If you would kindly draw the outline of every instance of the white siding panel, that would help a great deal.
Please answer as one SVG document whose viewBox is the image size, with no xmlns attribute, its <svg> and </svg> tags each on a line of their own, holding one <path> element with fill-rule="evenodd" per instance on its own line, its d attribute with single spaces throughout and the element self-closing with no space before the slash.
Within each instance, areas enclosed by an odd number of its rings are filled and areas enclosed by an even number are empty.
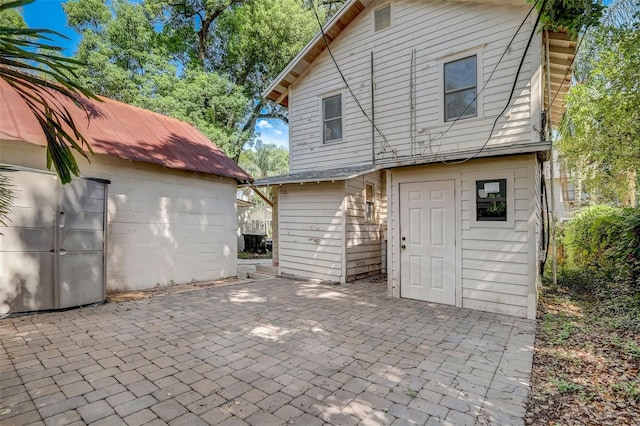
<svg viewBox="0 0 640 426">
<path fill-rule="evenodd" d="M 370 54 L 374 55 L 375 117 L 377 126 L 383 133 L 399 159 L 411 155 L 409 111 L 410 105 L 410 64 L 412 48 L 416 51 L 415 93 L 416 97 L 416 128 L 425 130 L 417 138 L 421 144 L 420 155 L 429 156 L 433 151 L 441 153 L 476 148 L 484 143 L 494 119 L 504 106 L 531 28 L 531 20 L 525 24 L 479 99 L 481 113 L 478 117 L 460 121 L 442 137 L 451 124 L 443 122 L 443 97 L 441 93 L 441 69 L 448 56 L 467 51 L 471 54 L 479 54 L 480 84 L 484 85 L 518 26 L 528 11 L 529 6 L 444 2 L 392 1 L 392 28 L 378 33 L 372 33 L 371 15 L 377 3 L 365 9 L 331 45 L 332 52 L 355 95 L 366 112 L 371 115 Z M 345 86 L 327 52 L 318 57 L 308 72 L 291 86 L 289 98 L 291 154 L 291 171 L 302 171 L 371 161 L 371 125 Z M 511 106 L 499 121 L 489 145 L 528 143 L 531 137 L 531 70 L 535 69 L 540 59 L 528 54 L 516 87 Z M 321 143 L 320 102 L 323 96 L 341 92 L 344 98 L 344 142 L 327 145 Z M 382 138 L 376 134 L 376 153 L 380 152 Z M 392 152 L 377 154 L 377 159 L 391 158 Z"/>
<path fill-rule="evenodd" d="M 341 281 L 343 256 L 343 217 L 342 208 L 344 189 L 344 182 L 312 184 L 300 185 L 284 185 L 280 187 L 278 199 L 279 207 L 279 265 L 281 274 L 337 282 Z"/>
<path fill-rule="evenodd" d="M 383 270 L 382 243 L 382 224 L 386 216 L 386 188 L 382 180 L 382 172 L 376 172 L 357 177 L 346 181 L 346 196 L 345 200 L 346 208 L 346 241 L 347 281 L 368 275 L 379 274 Z M 374 188 L 374 215 L 371 221 L 365 220 L 365 202 L 364 193 L 366 184 L 372 184 Z"/>
<path fill-rule="evenodd" d="M 400 183 L 448 179 L 455 179 L 456 195 L 461 211 L 456 214 L 460 232 L 457 239 L 459 257 L 458 284 L 459 306 L 487 311 L 527 317 L 536 278 L 531 268 L 530 218 L 535 216 L 530 194 L 534 192 L 535 154 L 509 157 L 475 160 L 459 165 L 431 165 L 408 167 L 392 171 L 391 199 L 391 248 L 392 254 L 390 284 L 390 292 L 397 296 L 393 290 L 399 284 L 398 227 L 399 201 L 398 192 Z M 511 211 L 515 218 L 511 223 L 477 222 L 471 220 L 471 212 L 475 202 L 475 180 L 511 176 L 507 181 L 513 192 Z"/>
</svg>

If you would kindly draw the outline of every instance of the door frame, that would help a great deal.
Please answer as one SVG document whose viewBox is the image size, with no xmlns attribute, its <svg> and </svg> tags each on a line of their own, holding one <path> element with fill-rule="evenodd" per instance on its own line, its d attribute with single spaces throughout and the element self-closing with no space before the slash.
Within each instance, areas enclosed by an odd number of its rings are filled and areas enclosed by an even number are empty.
<svg viewBox="0 0 640 426">
<path fill-rule="evenodd" d="M 388 219 L 389 238 L 387 242 L 388 262 L 387 268 L 389 272 L 387 276 L 388 296 L 400 298 L 400 183 L 415 183 L 429 181 L 437 181 L 450 180 L 454 181 L 455 239 L 455 307 L 462 307 L 462 224 L 463 220 L 462 213 L 462 167 L 449 165 L 431 164 L 422 166 L 416 166 L 387 170 L 387 191 L 389 204 Z"/>
<path fill-rule="evenodd" d="M 456 183 L 454 179 L 437 179 L 435 180 L 422 180 L 414 182 L 400 182 L 398 185 L 398 190 L 399 198 L 402 198 L 402 187 L 409 184 L 425 184 L 441 182 L 451 182 L 453 185 L 452 191 L 453 201 L 453 212 L 454 217 L 453 222 L 454 233 L 453 242 L 454 246 L 453 253 L 454 258 L 453 261 L 455 266 L 454 269 L 454 295 L 453 299 L 454 303 L 451 305 L 444 303 L 450 306 L 455 306 L 458 292 L 457 286 L 456 284 L 458 272 L 458 265 L 459 261 L 456 250 L 458 245 L 457 240 L 458 232 L 456 228 L 458 215 L 456 211 Z M 402 265 L 402 253 L 403 249 L 401 248 L 398 252 L 399 261 L 398 266 L 399 297 L 403 298 L 402 285 L 403 270 Z M 399 234 L 402 234 L 402 219 L 403 207 L 400 201 L 398 205 L 398 230 Z M 425 300 L 424 301 L 431 303 L 438 303 Z M 422 299 L 413 299 L 417 301 Z M 428 208 L 428 205 L 424 206 Z"/>
</svg>

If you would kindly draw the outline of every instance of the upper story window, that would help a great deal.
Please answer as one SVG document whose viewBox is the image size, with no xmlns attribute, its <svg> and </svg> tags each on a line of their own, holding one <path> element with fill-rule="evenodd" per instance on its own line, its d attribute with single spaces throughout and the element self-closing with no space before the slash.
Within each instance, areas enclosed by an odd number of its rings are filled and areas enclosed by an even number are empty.
<svg viewBox="0 0 640 426">
<path fill-rule="evenodd" d="M 445 121 L 450 121 L 462 118 L 475 117 L 477 114 L 476 83 L 477 85 L 477 56 L 476 55 L 449 62 L 444 64 L 444 87 L 445 109 Z"/>
<path fill-rule="evenodd" d="M 342 95 L 340 94 L 330 96 L 322 99 L 323 123 L 323 143 L 328 143 L 341 141 L 343 136 L 342 111 Z"/>
<path fill-rule="evenodd" d="M 390 4 L 388 4 L 374 11 L 374 30 L 376 32 L 389 27 L 391 23 L 391 10 Z"/>
</svg>

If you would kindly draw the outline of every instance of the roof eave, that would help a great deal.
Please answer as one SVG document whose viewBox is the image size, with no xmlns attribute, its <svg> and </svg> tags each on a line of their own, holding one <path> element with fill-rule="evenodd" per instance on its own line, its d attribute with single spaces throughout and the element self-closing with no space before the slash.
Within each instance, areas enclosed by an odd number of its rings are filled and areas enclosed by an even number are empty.
<svg viewBox="0 0 640 426">
<path fill-rule="evenodd" d="M 286 100 L 287 96 L 282 92 L 276 90 L 294 69 L 316 46 L 319 43 L 324 43 L 323 34 L 327 34 L 331 32 L 336 24 L 349 12 L 356 3 L 360 3 L 361 6 L 356 14 L 350 18 L 349 23 L 365 8 L 365 3 L 369 3 L 371 0 L 349 0 L 339 10 L 324 26 L 322 30 L 317 32 L 316 34 L 307 44 L 289 63 L 285 68 L 272 82 L 262 94 L 262 97 L 270 100 L 275 101 L 286 106 Z M 330 45 L 334 38 L 328 42 Z M 321 49 L 321 53 L 325 49 Z M 310 63 L 306 66 L 310 66 Z"/>
</svg>

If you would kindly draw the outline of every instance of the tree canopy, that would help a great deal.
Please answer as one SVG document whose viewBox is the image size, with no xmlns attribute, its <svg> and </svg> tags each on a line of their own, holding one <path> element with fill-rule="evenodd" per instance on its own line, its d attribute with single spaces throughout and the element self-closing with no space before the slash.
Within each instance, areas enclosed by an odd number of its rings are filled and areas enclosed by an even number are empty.
<svg viewBox="0 0 640 426">
<path fill-rule="evenodd" d="M 585 49 L 580 51 L 576 60 L 576 82 L 567 96 L 567 112 L 561 125 L 558 146 L 562 158 L 570 169 L 576 172 L 588 191 L 601 201 L 632 205 L 636 203 L 636 190 L 638 183 L 640 164 L 640 80 L 638 72 L 640 65 L 640 8 L 635 0 L 618 0 L 612 4 L 599 25 L 590 29 L 582 42 Z"/>
<path fill-rule="evenodd" d="M 80 74 L 82 83 L 100 94 L 187 121 L 203 132 L 231 157 L 238 161 L 245 146 L 255 141 L 255 123 L 261 118 L 287 120 L 286 111 L 261 99 L 261 93 L 269 83 L 317 31 L 317 23 L 308 3 L 302 0 L 147 0 L 139 2 L 124 0 L 71 0 L 63 4 L 69 24 L 82 35 L 76 57 L 87 64 Z"/>
</svg>

